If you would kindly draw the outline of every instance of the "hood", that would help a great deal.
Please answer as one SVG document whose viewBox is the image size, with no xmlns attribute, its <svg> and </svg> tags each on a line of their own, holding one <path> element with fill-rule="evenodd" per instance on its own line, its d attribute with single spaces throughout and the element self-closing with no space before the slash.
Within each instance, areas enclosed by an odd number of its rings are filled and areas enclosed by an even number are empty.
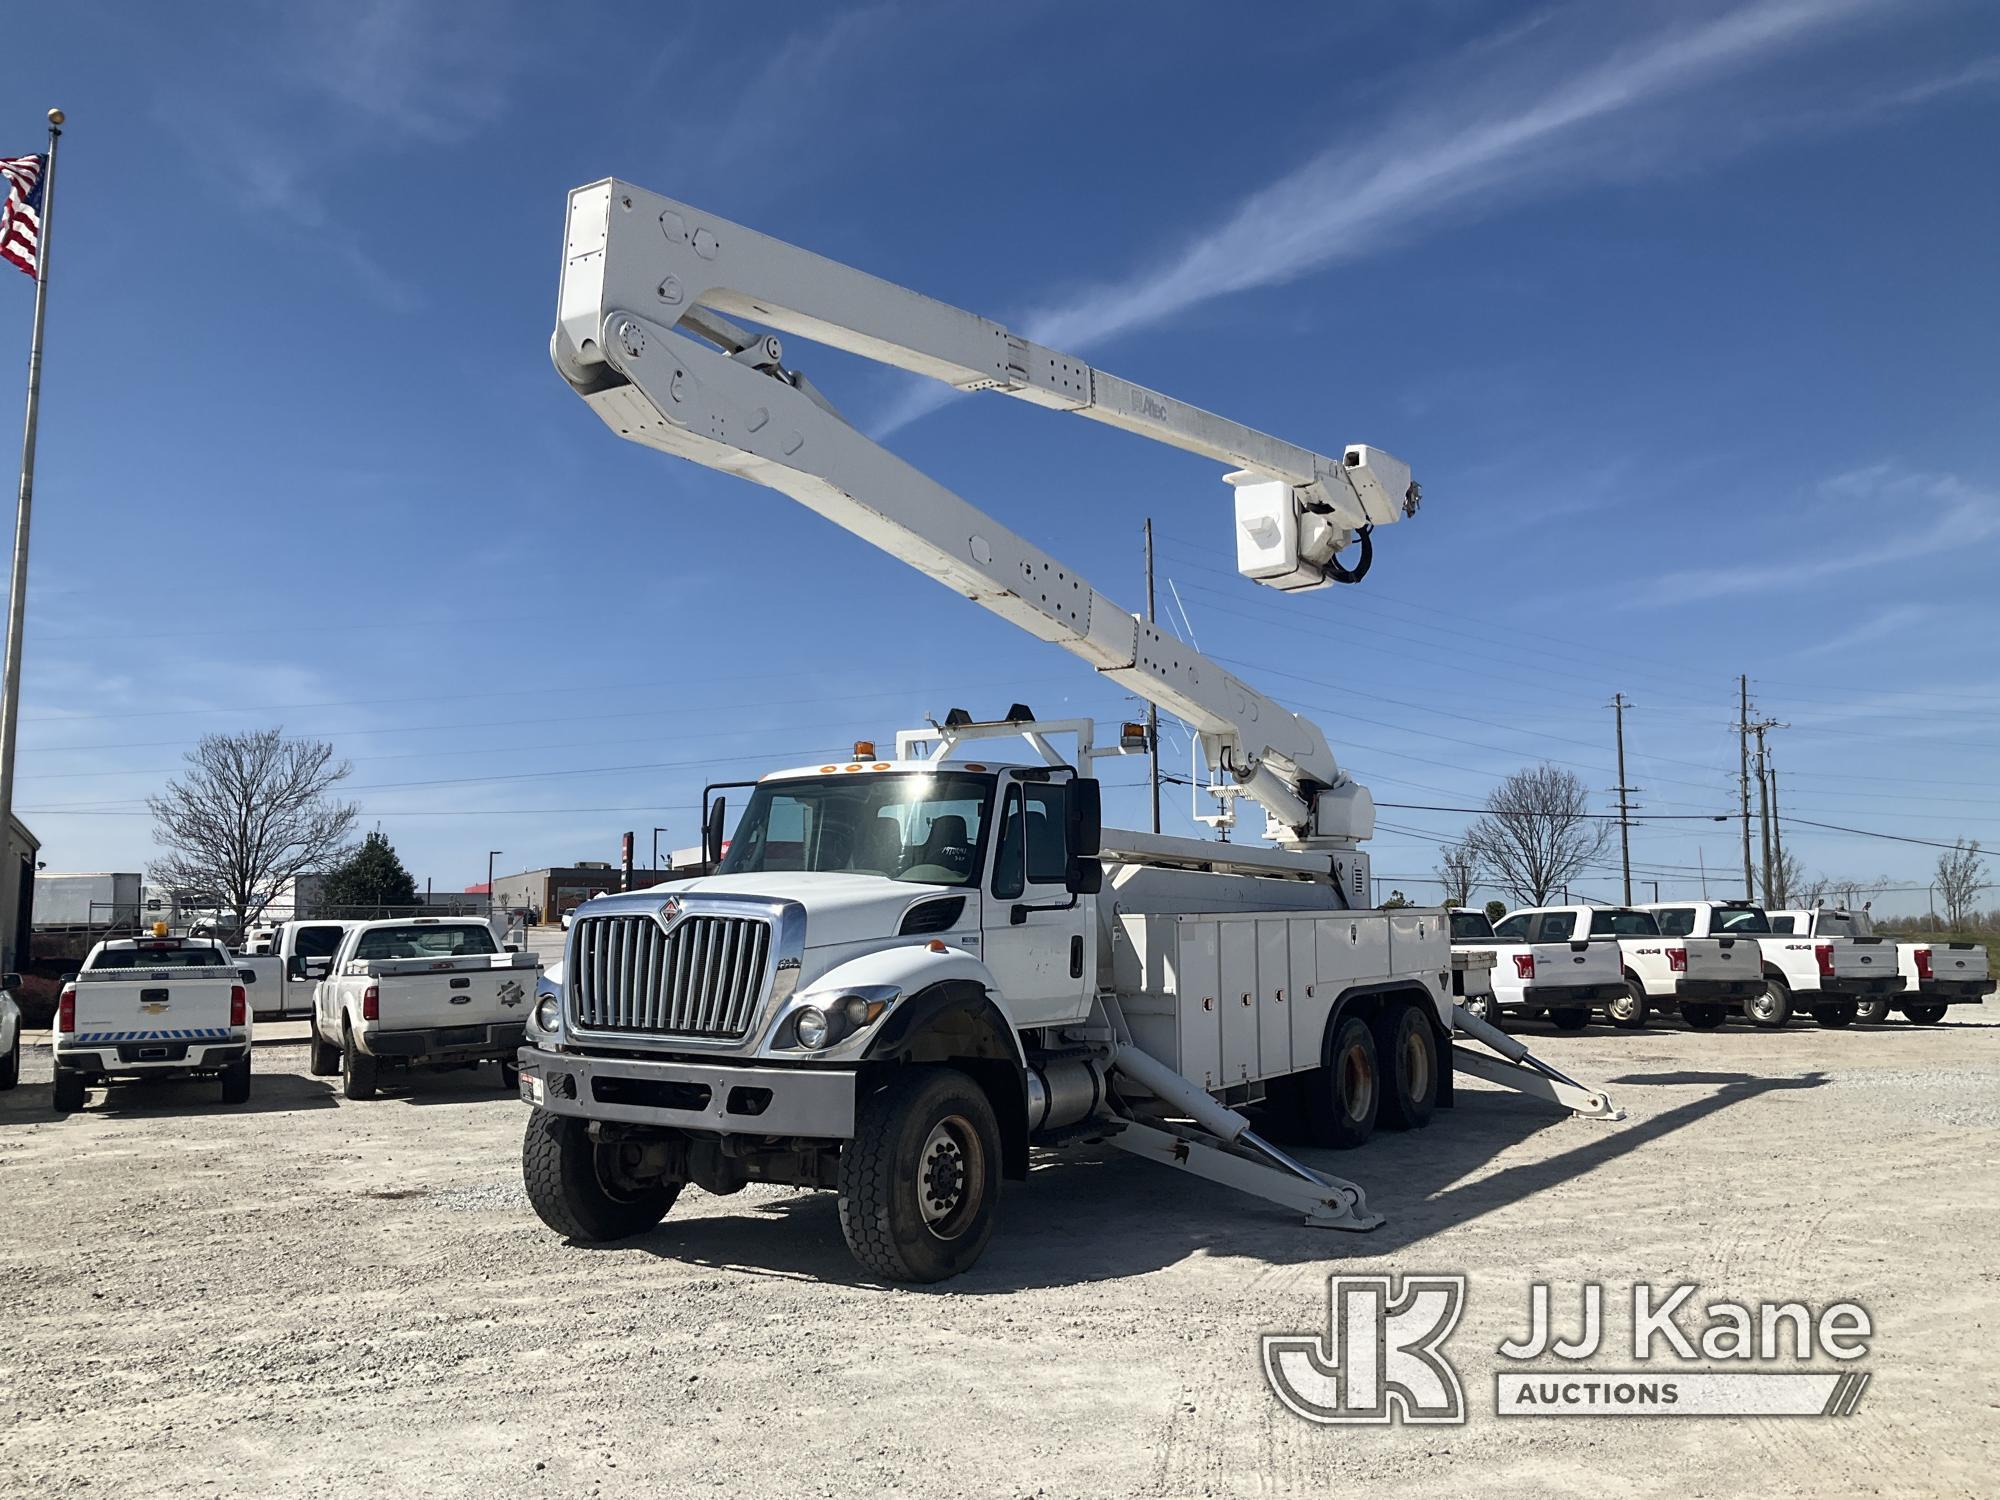
<svg viewBox="0 0 2000 1500">
<path fill-rule="evenodd" d="M 976 902 L 977 889 L 902 881 L 866 874 L 767 872 L 754 874 L 702 876 L 668 883 L 637 894 L 732 895 L 794 901 L 807 912 L 806 939 L 809 950 L 894 936 L 904 914 L 914 903 L 937 896 L 961 896 Z"/>
</svg>

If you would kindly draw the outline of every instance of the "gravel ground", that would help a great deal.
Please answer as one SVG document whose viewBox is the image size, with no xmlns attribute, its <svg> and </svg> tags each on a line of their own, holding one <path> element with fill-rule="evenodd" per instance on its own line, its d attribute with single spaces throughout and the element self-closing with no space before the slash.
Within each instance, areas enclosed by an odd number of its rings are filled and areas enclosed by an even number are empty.
<svg viewBox="0 0 2000 1500">
<path fill-rule="evenodd" d="M 533 1220 L 518 1185 L 523 1108 L 486 1071 L 419 1077 L 372 1103 L 348 1104 L 306 1070 L 302 1040 L 260 1042 L 252 1103 L 225 1110 L 208 1083 L 123 1087 L 67 1120 L 48 1112 L 48 1051 L 32 1036 L 20 1089 L 0 1097 L 0 1299 L 0 1492 L 17 1494 L 478 1496 L 701 1495 L 1426 1495 L 1456 1484 L 1525 1496 L 1992 1494 L 2000 1464 L 2000 1359 L 1988 1341 L 2000 1324 L 2000 1004 L 1990 1001 L 1937 1028 L 1689 1032 L 1670 1022 L 1644 1034 L 1523 1032 L 1560 1067 L 1612 1090 L 1631 1117 L 1619 1126 L 1566 1119 L 1535 1103 L 1473 1085 L 1431 1129 L 1314 1161 L 1362 1181 L 1390 1224 L 1366 1237 L 1305 1230 L 1277 1210 L 1102 1149 L 1049 1160 L 1004 1196 L 1000 1232 L 974 1273 L 932 1290 L 871 1286 L 844 1253 L 831 1195 L 755 1187 L 727 1200 L 689 1191 L 659 1231 L 610 1249 L 568 1247 Z M 1859 1300 L 1873 1311 L 1872 1385 L 1855 1416 L 1836 1420 L 1494 1417 L 1495 1346 L 1521 1329 L 1532 1279 L 1556 1282 L 1560 1323 L 1575 1323 L 1575 1282 L 1607 1283 L 1607 1334 L 1622 1343 L 1631 1281 L 1700 1282 L 1705 1298 Z M 1282 1409 L 1259 1373 L 1258 1334 L 1324 1328 L 1331 1270 L 1468 1274 L 1470 1301 L 1448 1351 L 1465 1378 L 1471 1420 L 1455 1427 L 1315 1427 Z"/>
</svg>

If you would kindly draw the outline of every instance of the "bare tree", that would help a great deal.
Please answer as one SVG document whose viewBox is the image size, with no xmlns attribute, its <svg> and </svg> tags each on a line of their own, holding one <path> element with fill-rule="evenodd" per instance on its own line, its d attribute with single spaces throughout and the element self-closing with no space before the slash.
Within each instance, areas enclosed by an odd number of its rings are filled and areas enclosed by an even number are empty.
<svg viewBox="0 0 2000 1500">
<path fill-rule="evenodd" d="M 1469 903 L 1471 890 L 1482 879 L 1483 861 L 1478 847 L 1469 835 L 1440 846 L 1439 861 L 1434 871 L 1443 889 L 1443 903 L 1447 906 L 1463 906 Z"/>
<path fill-rule="evenodd" d="M 1984 864 L 1978 840 L 1967 841 L 1962 838 L 1956 840 L 1952 849 L 1940 855 L 1936 864 L 1935 879 L 1938 895 L 1945 907 L 1949 929 L 1955 932 L 1965 927 L 1984 881 Z"/>
<path fill-rule="evenodd" d="M 1525 904 L 1540 905 L 1604 852 L 1610 836 L 1610 823 L 1589 815 L 1587 787 L 1570 771 L 1547 763 L 1510 774 L 1487 798 L 1487 812 L 1465 834 L 1496 883 Z"/>
<path fill-rule="evenodd" d="M 240 933 L 295 876 L 340 863 L 353 852 L 349 839 L 359 810 L 329 800 L 329 791 L 352 770 L 346 761 L 335 762 L 332 746 L 323 742 L 285 739 L 280 728 L 251 733 L 205 736 L 187 756 L 188 771 L 147 803 L 154 820 L 154 839 L 167 852 L 149 868 L 152 880 L 172 888 L 210 893 Z"/>
<path fill-rule="evenodd" d="M 1786 880 L 1787 899 L 1794 906 L 1807 909 L 1823 905 L 1834 883 L 1825 875 L 1806 877 L 1802 871 Z M 1793 860 L 1789 850 L 1784 857 L 1788 862 Z"/>
</svg>

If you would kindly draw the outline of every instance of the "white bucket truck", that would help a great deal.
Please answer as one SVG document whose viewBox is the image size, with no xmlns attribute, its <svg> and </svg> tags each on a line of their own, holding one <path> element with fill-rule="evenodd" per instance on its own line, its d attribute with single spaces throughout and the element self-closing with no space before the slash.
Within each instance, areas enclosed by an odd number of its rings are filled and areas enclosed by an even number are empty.
<svg viewBox="0 0 2000 1500">
<path fill-rule="evenodd" d="M 740 316 L 973 390 L 997 390 L 1230 463 L 1243 571 L 1287 591 L 1360 577 L 1335 554 L 1416 508 L 1407 468 L 1375 449 L 1324 457 L 1123 381 L 988 322 L 615 179 L 572 192 L 554 360 L 572 386 L 619 436 L 774 487 L 1184 720 L 1198 736 L 1223 829 L 1245 795 L 1264 808 L 1266 846 L 1101 829 L 1095 761 L 1144 746 L 1143 732 L 1100 748 L 1090 721 L 1039 722 L 1025 707 L 981 723 L 962 713 L 898 737 L 896 749 L 772 773 L 754 786 L 723 859 L 723 803 L 714 802 L 706 835 L 715 874 L 590 902 L 569 932 L 561 992 L 538 999 L 521 1056 L 526 1189 L 545 1223 L 576 1240 L 618 1239 L 657 1224 L 686 1183 L 725 1193 L 757 1179 L 838 1190 L 843 1235 L 863 1266 L 887 1280 L 935 1281 L 970 1267 L 990 1237 L 1001 1179 L 1025 1176 L 1030 1147 L 1098 1140 L 1288 1206 L 1316 1225 L 1359 1230 L 1381 1223 L 1358 1186 L 1304 1166 L 1256 1133 L 1241 1109 L 1258 1105 L 1324 1146 L 1357 1145 L 1380 1123 L 1421 1127 L 1451 1096 L 1452 1065 L 1609 1119 L 1609 1102 L 1533 1059 L 1520 1044 L 1453 1007 L 1444 912 L 1367 909 L 1373 800 L 1338 764 L 1320 730 L 1099 594 L 1071 570 L 866 438 L 784 362 L 778 337 L 737 326 Z M 1494 1050 L 1452 1044 L 1453 1021 Z"/>
</svg>

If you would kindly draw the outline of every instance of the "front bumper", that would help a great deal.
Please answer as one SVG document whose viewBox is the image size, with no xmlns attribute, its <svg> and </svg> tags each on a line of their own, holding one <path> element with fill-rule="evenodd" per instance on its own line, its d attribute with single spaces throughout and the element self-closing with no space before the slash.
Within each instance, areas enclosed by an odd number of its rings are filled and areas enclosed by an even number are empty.
<svg viewBox="0 0 2000 1500">
<path fill-rule="evenodd" d="M 357 1038 L 363 1051 L 374 1057 L 418 1062 L 446 1062 L 490 1058 L 510 1058 L 525 1040 L 525 1022 L 503 1022 L 460 1027 L 358 1032 Z"/>
<path fill-rule="evenodd" d="M 727 1134 L 847 1140 L 853 1138 L 856 1102 L 856 1072 L 834 1066 L 776 1067 L 680 1060 L 590 1057 L 523 1046 L 518 1055 L 522 1100 L 556 1115 Z"/>
</svg>

